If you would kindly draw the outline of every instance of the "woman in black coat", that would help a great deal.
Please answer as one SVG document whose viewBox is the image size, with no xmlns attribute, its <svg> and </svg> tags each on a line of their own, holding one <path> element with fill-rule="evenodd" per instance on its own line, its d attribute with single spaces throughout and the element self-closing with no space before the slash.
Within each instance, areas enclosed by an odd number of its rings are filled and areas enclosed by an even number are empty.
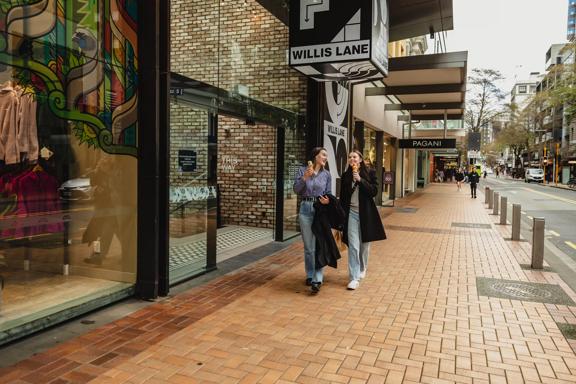
<svg viewBox="0 0 576 384">
<path fill-rule="evenodd" d="M 385 233 L 380 216 L 376 207 L 374 200 L 378 190 L 376 174 L 374 170 L 367 167 L 363 160 L 362 152 L 354 151 L 349 154 L 349 166 L 342 176 L 340 195 L 340 203 L 346 214 L 346 218 L 343 233 L 343 240 L 348 246 L 348 265 L 350 281 L 347 288 L 354 291 L 359 285 L 359 280 L 365 277 L 368 259 L 370 242 L 387 239 Z"/>
</svg>

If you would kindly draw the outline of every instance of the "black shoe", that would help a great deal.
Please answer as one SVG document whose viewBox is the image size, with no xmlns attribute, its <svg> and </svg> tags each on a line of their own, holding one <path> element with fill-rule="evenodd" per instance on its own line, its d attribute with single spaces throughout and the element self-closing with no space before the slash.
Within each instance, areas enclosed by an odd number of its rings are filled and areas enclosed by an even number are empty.
<svg viewBox="0 0 576 384">
<path fill-rule="evenodd" d="M 312 281 L 310 290 L 313 295 L 317 294 L 320 290 L 321 283 L 313 282 Z"/>
<path fill-rule="evenodd" d="M 307 286 L 311 286 L 312 284 L 312 278 L 307 278 L 305 281 L 305 285 Z"/>
</svg>

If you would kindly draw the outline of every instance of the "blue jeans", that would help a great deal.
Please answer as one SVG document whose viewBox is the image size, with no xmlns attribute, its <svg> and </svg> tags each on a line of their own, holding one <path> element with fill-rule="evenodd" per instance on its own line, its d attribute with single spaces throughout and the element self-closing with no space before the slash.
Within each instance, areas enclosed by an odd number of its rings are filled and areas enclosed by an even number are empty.
<svg viewBox="0 0 576 384">
<path fill-rule="evenodd" d="M 360 280 L 360 273 L 366 270 L 368 262 L 368 257 L 370 249 L 370 242 L 363 243 L 361 237 L 361 230 L 359 213 L 350 209 L 348 221 L 348 263 L 349 277 L 350 281 L 355 280 Z"/>
<path fill-rule="evenodd" d="M 313 202 L 309 201 L 303 201 L 301 204 L 299 214 L 299 221 L 301 233 L 304 244 L 304 253 L 306 277 L 311 278 L 313 282 L 317 282 L 322 283 L 323 279 L 323 269 L 316 269 L 315 264 L 315 252 L 316 238 L 312 231 L 312 225 L 315 211 L 313 206 Z"/>
</svg>

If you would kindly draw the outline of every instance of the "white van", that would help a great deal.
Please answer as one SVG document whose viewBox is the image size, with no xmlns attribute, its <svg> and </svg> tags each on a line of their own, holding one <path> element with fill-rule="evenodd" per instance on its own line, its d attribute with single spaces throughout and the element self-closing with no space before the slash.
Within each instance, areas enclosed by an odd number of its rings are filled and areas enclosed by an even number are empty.
<svg viewBox="0 0 576 384">
<path fill-rule="evenodd" d="M 544 173 L 542 169 L 534 168 L 529 168 L 525 170 L 525 182 L 529 183 L 533 181 L 536 182 L 542 183 L 544 180 Z"/>
</svg>

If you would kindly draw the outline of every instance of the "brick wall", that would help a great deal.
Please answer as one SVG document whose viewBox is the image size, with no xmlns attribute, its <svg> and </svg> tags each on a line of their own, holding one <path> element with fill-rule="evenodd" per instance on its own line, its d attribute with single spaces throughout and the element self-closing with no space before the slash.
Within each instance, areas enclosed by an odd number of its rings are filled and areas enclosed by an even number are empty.
<svg viewBox="0 0 576 384">
<path fill-rule="evenodd" d="M 171 0 L 172 14 L 171 27 L 172 51 L 171 66 L 173 71 L 194 79 L 208 83 L 230 91 L 240 84 L 248 87 L 250 97 L 269 104 L 301 113 L 305 110 L 306 98 L 306 78 L 287 66 L 288 28 L 254 0 L 221 0 L 220 9 L 217 1 L 193 0 Z"/>
<path fill-rule="evenodd" d="M 247 125 L 236 119 L 220 116 L 219 120 L 218 141 L 218 182 L 220 193 L 220 203 L 223 225 L 238 225 L 272 229 L 274 225 L 275 213 L 275 128 L 267 125 Z"/>
<path fill-rule="evenodd" d="M 215 0 L 172 0 L 171 34 L 172 44 L 171 70 L 193 79 L 208 83 L 233 93 L 237 85 L 247 86 L 250 98 L 299 113 L 305 114 L 307 79 L 287 66 L 288 28 L 254 0 L 220 0 L 220 7 Z M 253 226 L 273 228 L 274 217 L 275 169 L 275 128 L 263 125 L 249 126 L 238 120 L 219 116 L 218 171 L 221 196 L 221 209 L 224 224 Z M 196 123 L 194 119 L 200 118 L 184 108 L 173 108 L 171 112 L 172 172 L 171 182 L 175 185 L 185 184 L 193 175 L 176 175 L 176 146 L 193 145 L 204 148 L 204 133 L 198 130 L 203 122 Z M 301 133 L 286 132 L 286 190 L 285 227 L 294 230 L 296 224 L 295 213 L 297 209 L 294 196 L 288 196 L 291 190 L 294 166 L 303 162 L 304 158 L 305 139 Z M 187 234 L 200 225 L 195 221 L 188 223 L 175 217 L 173 222 L 174 234 L 182 227 Z M 249 177 L 252 163 L 265 164 L 258 177 Z M 203 137 L 195 138 L 189 136 L 195 132 L 202 133 Z M 190 212 L 183 217 L 193 217 Z"/>
</svg>

